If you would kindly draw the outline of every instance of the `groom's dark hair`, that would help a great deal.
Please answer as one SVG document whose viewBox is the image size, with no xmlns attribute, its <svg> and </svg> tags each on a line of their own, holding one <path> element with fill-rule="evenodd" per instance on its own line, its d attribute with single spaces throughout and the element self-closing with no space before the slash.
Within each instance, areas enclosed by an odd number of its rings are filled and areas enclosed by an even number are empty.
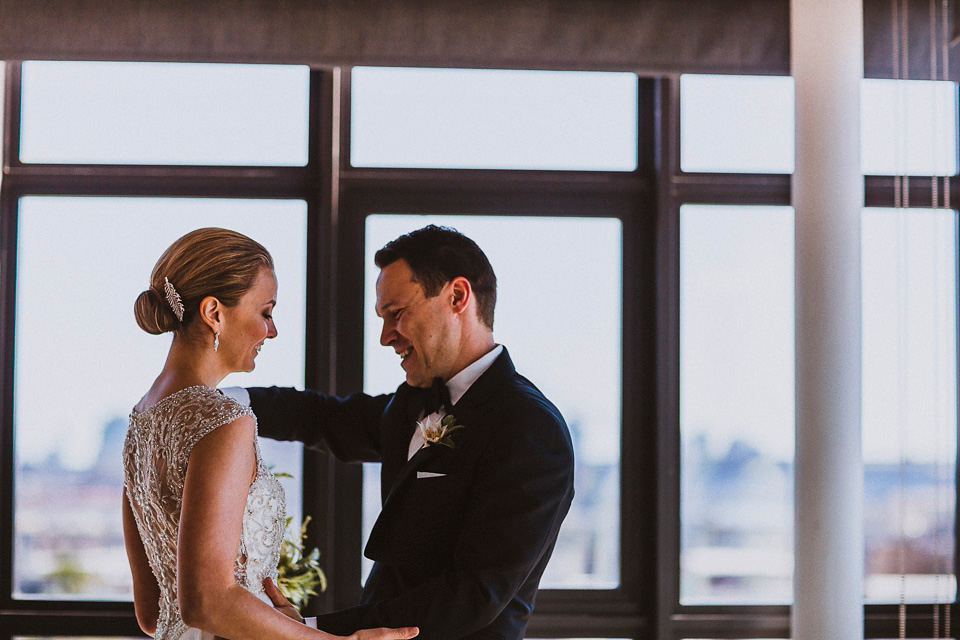
<svg viewBox="0 0 960 640">
<path fill-rule="evenodd" d="M 401 258 L 408 263 L 413 273 L 413 278 L 422 288 L 426 297 L 435 297 L 445 285 L 456 277 L 464 277 L 469 281 L 477 302 L 478 316 L 482 323 L 492 330 L 496 297 L 496 277 L 487 257 L 474 241 L 452 228 L 429 225 L 399 237 L 389 242 L 375 254 L 375 264 L 382 269 Z"/>
</svg>

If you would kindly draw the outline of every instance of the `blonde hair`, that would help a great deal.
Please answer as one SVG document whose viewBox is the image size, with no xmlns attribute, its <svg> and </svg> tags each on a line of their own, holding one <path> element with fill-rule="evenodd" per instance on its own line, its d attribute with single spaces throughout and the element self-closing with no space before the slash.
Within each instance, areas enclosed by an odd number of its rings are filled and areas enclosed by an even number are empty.
<svg viewBox="0 0 960 640">
<path fill-rule="evenodd" d="M 186 234 L 174 242 L 159 258 L 151 275 L 149 288 L 139 295 L 133 307 L 137 323 L 145 332 L 156 335 L 169 331 L 182 332 L 198 312 L 200 300 L 211 295 L 228 307 L 234 306 L 245 293 L 251 289 L 257 276 L 263 268 L 274 269 L 273 259 L 264 247 L 245 235 L 223 228 L 201 228 Z M 169 280 L 182 300 L 184 310 L 182 320 L 178 319 L 166 297 L 164 289 L 165 279 Z"/>
</svg>

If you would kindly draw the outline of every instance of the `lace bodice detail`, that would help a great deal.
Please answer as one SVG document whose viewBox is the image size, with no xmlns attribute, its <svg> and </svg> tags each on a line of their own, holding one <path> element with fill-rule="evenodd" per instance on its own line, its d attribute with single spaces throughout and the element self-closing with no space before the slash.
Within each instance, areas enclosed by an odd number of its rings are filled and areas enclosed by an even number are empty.
<svg viewBox="0 0 960 640">
<path fill-rule="evenodd" d="M 176 392 L 142 413 L 131 412 L 123 453 L 126 491 L 149 562 L 160 589 L 160 610 L 155 640 L 176 640 L 187 628 L 180 615 L 177 598 L 177 572 L 176 555 L 183 488 L 190 454 L 199 440 L 217 428 L 243 416 L 253 415 L 251 410 L 211 388 L 196 385 Z M 276 579 L 281 545 L 285 527 L 285 502 L 283 490 L 275 476 L 265 467 L 254 437 L 258 473 L 250 486 L 242 521 L 242 533 L 234 569 L 238 584 L 256 594 L 263 593 L 262 581 L 268 576 Z"/>
</svg>

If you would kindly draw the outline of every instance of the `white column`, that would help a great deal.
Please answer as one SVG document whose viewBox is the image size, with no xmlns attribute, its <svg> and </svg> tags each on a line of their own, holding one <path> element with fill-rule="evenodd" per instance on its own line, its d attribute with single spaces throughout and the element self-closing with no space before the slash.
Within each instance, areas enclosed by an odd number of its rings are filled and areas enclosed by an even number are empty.
<svg viewBox="0 0 960 640">
<path fill-rule="evenodd" d="M 861 444 L 861 343 L 860 218 L 864 197 L 860 160 L 860 83 L 863 73 L 862 0 L 791 0 L 791 67 L 796 89 L 796 166 L 792 184 L 792 198 L 795 209 L 796 383 L 795 560 L 792 637 L 802 640 L 850 640 L 863 638 L 863 474 Z"/>
</svg>

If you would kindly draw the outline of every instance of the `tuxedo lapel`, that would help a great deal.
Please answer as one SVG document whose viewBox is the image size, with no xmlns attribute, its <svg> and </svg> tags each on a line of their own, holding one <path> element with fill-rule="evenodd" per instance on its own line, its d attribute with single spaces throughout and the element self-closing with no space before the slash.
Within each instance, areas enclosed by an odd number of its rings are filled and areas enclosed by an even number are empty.
<svg viewBox="0 0 960 640">
<path fill-rule="evenodd" d="M 391 497 L 401 492 L 402 488 L 415 474 L 417 470 L 435 458 L 440 452 L 442 445 L 424 446 L 413 455 L 400 469 L 393 481 L 390 490 L 385 499 L 382 508 L 386 511 L 391 503 Z"/>
<path fill-rule="evenodd" d="M 384 414 L 382 422 L 382 441 L 381 494 L 384 502 L 401 471 L 407 462 L 409 445 L 415 429 L 418 409 L 411 401 L 417 393 L 404 382 L 398 389 L 393 399 Z"/>
<path fill-rule="evenodd" d="M 418 468 L 428 463 L 438 455 L 441 445 L 423 447 L 401 466 L 398 471 L 388 484 L 384 482 L 381 487 L 383 499 L 381 511 L 373 526 L 367 542 L 367 556 L 371 557 L 369 550 L 382 543 L 378 541 L 391 539 L 389 532 L 394 529 L 396 521 L 404 515 L 404 511 L 401 506 L 406 487 L 414 480 Z M 407 453 L 404 449 L 404 458 Z"/>
</svg>

